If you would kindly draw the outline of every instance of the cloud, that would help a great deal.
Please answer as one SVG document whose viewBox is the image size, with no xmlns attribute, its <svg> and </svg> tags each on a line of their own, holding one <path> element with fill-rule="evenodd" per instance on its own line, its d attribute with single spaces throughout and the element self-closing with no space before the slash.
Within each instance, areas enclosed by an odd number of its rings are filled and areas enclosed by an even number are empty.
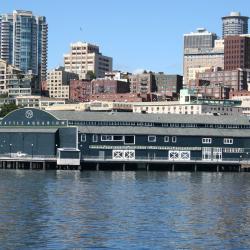
<svg viewBox="0 0 250 250">
<path fill-rule="evenodd" d="M 143 73 L 145 69 L 137 69 L 133 71 L 133 74 L 139 74 Z"/>
</svg>

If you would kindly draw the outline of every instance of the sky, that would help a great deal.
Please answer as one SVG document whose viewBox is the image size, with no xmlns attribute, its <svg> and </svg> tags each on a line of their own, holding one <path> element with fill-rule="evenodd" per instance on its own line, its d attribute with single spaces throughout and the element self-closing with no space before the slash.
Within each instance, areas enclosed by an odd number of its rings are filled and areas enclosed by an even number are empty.
<svg viewBox="0 0 250 250">
<path fill-rule="evenodd" d="M 221 17 L 227 15 L 232 11 L 240 11 L 242 15 L 250 16 L 250 4 L 249 0 L 151 0 L 56 0 L 0 0 L 0 13 L 9 13 L 16 9 L 29 10 L 36 15 L 46 16 L 49 28 L 48 41 L 48 68 L 51 69 L 58 66 L 63 65 L 63 54 L 70 52 L 70 43 L 78 41 L 83 41 L 99 45 L 101 53 L 104 55 L 113 57 L 113 68 L 117 70 L 135 72 L 142 69 L 173 74 L 182 74 L 183 48 L 183 34 L 195 31 L 198 27 L 203 27 L 221 36 L 222 31 L 222 26 Z"/>
</svg>

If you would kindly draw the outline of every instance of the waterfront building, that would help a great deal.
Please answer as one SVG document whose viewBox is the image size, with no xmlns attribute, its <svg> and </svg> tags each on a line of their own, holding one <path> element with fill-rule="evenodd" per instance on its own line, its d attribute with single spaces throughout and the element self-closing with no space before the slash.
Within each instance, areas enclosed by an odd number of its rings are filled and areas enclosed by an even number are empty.
<svg viewBox="0 0 250 250">
<path fill-rule="evenodd" d="M 250 137 L 250 129 L 249 118 L 245 116 L 203 116 L 167 114 L 143 114 L 112 112 L 111 113 L 101 112 L 59 111 L 46 111 L 30 108 L 24 108 L 12 112 L 0 120 L 0 149 L 1 161 L 28 161 L 43 162 L 45 167 L 54 162 L 61 166 L 81 165 L 83 169 L 92 163 L 99 169 L 101 163 L 105 169 L 105 164 L 137 164 L 138 168 L 148 168 L 148 164 L 171 164 L 172 168 L 176 164 L 204 164 L 216 166 L 230 164 L 242 165 L 249 159 Z"/>
<path fill-rule="evenodd" d="M 227 36 L 231 36 L 243 34 L 247 34 L 248 32 L 248 21 L 249 17 L 240 15 L 240 12 L 231 12 L 229 16 L 226 16 L 222 17 L 222 34 L 224 39 Z"/>
<path fill-rule="evenodd" d="M 239 68 L 244 69 L 250 69 L 250 35 L 239 35 L 237 36 L 229 36 L 225 37 L 224 46 L 224 69 L 227 70 L 235 70 Z"/>
<path fill-rule="evenodd" d="M 89 43 L 83 42 L 77 42 L 70 45 L 71 49 L 69 53 L 64 55 L 64 64 L 65 70 L 69 72 L 73 72 L 79 75 L 80 80 L 87 78 L 87 72 L 93 72 L 97 78 L 101 78 L 105 76 L 105 72 L 109 72 L 112 71 L 112 58 L 104 55 L 99 51 L 99 47 L 95 45 Z"/>
<path fill-rule="evenodd" d="M 192 80 L 194 76 L 197 72 L 201 72 L 208 68 L 218 67 L 223 68 L 224 66 L 224 41 L 217 38 L 216 34 L 209 32 L 204 29 L 198 29 L 197 32 L 192 32 L 188 34 L 184 34 L 184 47 L 183 70 L 183 85 L 188 86 L 190 80 Z"/>
<path fill-rule="evenodd" d="M 60 67 L 49 71 L 48 73 L 46 86 L 49 93 L 49 97 L 56 98 L 70 99 L 69 98 L 69 96 L 70 80 L 75 79 L 77 80 L 78 79 L 78 75 L 74 73 L 65 71 L 66 70 L 62 67 Z"/>
<path fill-rule="evenodd" d="M 11 14 L 0 14 L 0 58 L 17 67 L 25 73 L 30 72 L 33 74 L 38 76 L 38 80 L 36 85 L 34 87 L 34 91 L 40 91 L 40 82 L 46 80 L 47 62 L 47 48 L 48 26 L 46 22 L 46 18 L 43 16 L 34 16 L 32 11 L 16 10 Z"/>
</svg>

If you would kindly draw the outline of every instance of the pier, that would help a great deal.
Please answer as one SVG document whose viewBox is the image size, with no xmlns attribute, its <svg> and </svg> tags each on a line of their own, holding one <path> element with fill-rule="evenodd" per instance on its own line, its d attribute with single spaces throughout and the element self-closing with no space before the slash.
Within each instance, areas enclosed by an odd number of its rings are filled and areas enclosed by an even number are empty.
<svg viewBox="0 0 250 250">
<path fill-rule="evenodd" d="M 57 164 L 58 160 L 56 156 L 28 156 L 30 155 L 24 157 L 0 156 L 0 169 L 12 169 L 35 170 L 76 170 L 83 171 L 87 170 L 98 171 L 166 171 L 184 171 L 195 172 L 200 171 L 223 172 L 250 172 L 250 161 L 247 159 L 229 159 L 213 160 L 191 159 L 187 161 L 181 160 L 176 160 L 157 157 L 153 158 L 141 158 L 143 157 L 127 160 L 120 160 L 109 158 L 85 156 L 80 159 L 79 164 L 72 165 L 67 163 L 61 165 Z M 68 162 L 67 158 L 65 162 Z"/>
</svg>

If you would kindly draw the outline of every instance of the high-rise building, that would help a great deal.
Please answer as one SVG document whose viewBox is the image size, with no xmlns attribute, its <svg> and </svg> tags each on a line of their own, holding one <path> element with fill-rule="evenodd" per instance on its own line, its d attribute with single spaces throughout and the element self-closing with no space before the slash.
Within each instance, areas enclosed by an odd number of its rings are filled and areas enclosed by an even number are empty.
<svg viewBox="0 0 250 250">
<path fill-rule="evenodd" d="M 39 81 L 34 87 L 36 91 L 40 91 L 40 81 L 46 80 L 47 60 L 47 45 L 48 27 L 46 22 L 46 18 L 42 16 L 34 16 L 31 11 L 16 10 L 11 14 L 0 14 L 0 58 L 17 67 L 21 69 L 25 73 L 29 72 L 33 74 L 38 76 Z"/>
<path fill-rule="evenodd" d="M 224 66 L 225 70 L 234 70 L 239 68 L 244 69 L 250 69 L 250 36 L 248 35 L 240 35 L 236 36 L 229 36 L 225 37 L 224 44 L 225 42 L 224 55 Z"/>
<path fill-rule="evenodd" d="M 217 36 L 215 33 L 209 32 L 206 29 L 202 28 L 198 28 L 196 32 L 192 32 L 184 35 L 184 49 L 189 48 L 210 48 L 214 47 L 214 43 L 217 38 Z"/>
<path fill-rule="evenodd" d="M 183 83 L 184 87 L 188 86 L 190 80 L 192 80 L 197 72 L 202 72 L 209 68 L 217 67 L 224 68 L 224 40 L 216 39 L 217 37 L 215 33 L 209 32 L 204 29 L 198 29 L 197 32 L 192 32 L 189 34 L 184 34 L 184 48 L 183 71 Z"/>
<path fill-rule="evenodd" d="M 240 15 L 240 12 L 231 12 L 229 16 L 226 16 L 222 17 L 222 32 L 223 38 L 227 36 L 235 35 L 246 34 L 248 33 L 248 21 L 249 17 Z"/>
<path fill-rule="evenodd" d="M 79 79 L 86 79 L 86 76 L 89 71 L 93 72 L 97 78 L 101 78 L 105 76 L 105 72 L 113 71 L 112 70 L 112 58 L 110 57 L 104 56 L 100 53 L 99 48 L 98 46 L 88 43 L 81 42 L 71 43 L 71 50 L 69 54 L 65 54 L 64 57 L 64 66 L 66 71 L 73 72 L 79 75 Z"/>
</svg>

